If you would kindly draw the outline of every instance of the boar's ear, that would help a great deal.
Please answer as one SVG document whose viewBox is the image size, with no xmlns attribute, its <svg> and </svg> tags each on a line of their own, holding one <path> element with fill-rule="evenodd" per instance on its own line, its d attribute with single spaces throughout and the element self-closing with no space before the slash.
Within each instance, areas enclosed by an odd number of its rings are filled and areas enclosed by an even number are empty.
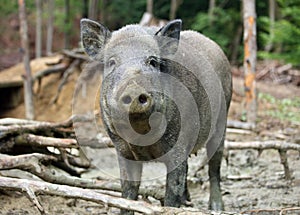
<svg viewBox="0 0 300 215">
<path fill-rule="evenodd" d="M 80 25 L 81 27 L 81 40 L 86 53 L 93 59 L 97 58 L 96 57 L 100 52 L 107 41 L 111 36 L 111 33 L 107 28 L 100 24 L 91 20 L 87 19 L 81 19 Z"/>
<path fill-rule="evenodd" d="M 165 38 L 163 39 L 159 39 L 160 47 L 163 54 L 175 54 L 175 53 L 177 50 L 180 37 L 180 33 L 182 25 L 182 21 L 180 19 L 176 19 L 176 20 L 171 21 L 164 26 L 156 32 L 155 36 L 161 36 Z"/>
<path fill-rule="evenodd" d="M 182 21 L 180 19 L 176 19 L 176 20 L 171 21 L 164 26 L 162 28 L 157 31 L 155 35 L 160 36 L 165 36 L 179 40 L 180 38 L 180 33 L 182 25 Z"/>
</svg>

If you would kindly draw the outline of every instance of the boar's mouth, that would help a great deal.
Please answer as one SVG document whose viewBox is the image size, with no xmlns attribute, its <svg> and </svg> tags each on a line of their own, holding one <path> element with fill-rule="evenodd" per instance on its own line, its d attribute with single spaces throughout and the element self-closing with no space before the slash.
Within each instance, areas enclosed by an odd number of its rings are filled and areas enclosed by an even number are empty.
<svg viewBox="0 0 300 215">
<path fill-rule="evenodd" d="M 149 111 L 145 113 L 130 113 L 129 116 L 129 120 L 132 127 L 137 133 L 142 134 L 147 134 L 151 129 L 149 122 L 149 118 L 151 114 L 151 111 Z"/>
</svg>

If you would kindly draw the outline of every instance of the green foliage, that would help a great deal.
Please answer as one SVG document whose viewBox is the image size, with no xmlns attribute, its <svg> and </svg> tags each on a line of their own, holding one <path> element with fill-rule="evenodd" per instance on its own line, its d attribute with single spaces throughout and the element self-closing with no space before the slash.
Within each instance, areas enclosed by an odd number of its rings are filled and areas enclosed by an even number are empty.
<svg viewBox="0 0 300 215">
<path fill-rule="evenodd" d="M 17 13 L 18 11 L 18 2 L 16 1 L 2 1 L 1 4 L 1 11 L 0 15 L 1 17 L 5 17 L 12 13 Z"/>
<path fill-rule="evenodd" d="M 196 17 L 194 22 L 191 27 L 194 30 L 198 31 L 207 36 L 213 40 L 220 45 L 228 56 L 230 52 L 229 48 L 236 32 L 236 28 L 240 20 L 240 15 L 238 11 L 231 9 L 224 9 L 217 7 L 213 10 L 213 15 L 211 21 L 207 12 L 200 12 Z"/>
<path fill-rule="evenodd" d="M 300 98 L 296 97 L 292 99 L 291 98 L 277 99 L 269 94 L 261 93 L 260 92 L 258 98 L 263 102 L 271 103 L 270 104 L 274 107 L 272 108 L 268 109 L 264 112 L 269 116 L 274 117 L 279 119 L 282 120 L 286 120 L 292 122 L 299 122 L 300 120 L 300 111 L 299 113 L 300 105 Z"/>
<path fill-rule="evenodd" d="M 276 21 L 274 25 L 273 31 L 270 31 L 271 25 L 269 18 L 269 5 L 268 1 L 256 1 L 257 21 L 257 31 L 258 55 L 261 58 L 276 58 L 300 66 L 300 0 L 277 0 Z M 241 1 L 229 1 L 215 0 L 216 6 L 210 21 L 208 14 L 209 0 L 182 0 L 176 14 L 178 18 L 183 19 L 183 28 L 187 30 L 191 28 L 202 33 L 217 42 L 223 49 L 228 56 L 230 56 L 234 46 L 233 42 L 237 34 L 237 30 L 242 24 L 242 20 Z M 108 26 L 111 30 L 117 29 L 129 23 L 138 23 L 146 9 L 147 0 L 112 0 L 107 2 L 104 9 L 105 13 L 104 24 Z M 82 14 L 84 6 L 84 1 L 70 0 L 71 23 L 67 24 L 64 21 L 65 17 L 64 8 L 65 0 L 55 0 L 55 26 L 58 32 L 63 32 L 67 28 L 72 30 L 76 34 L 74 30 L 78 31 L 79 24 L 74 27 L 74 19 L 78 20 Z M 161 0 L 159 1 L 153 1 L 154 5 L 153 11 L 155 16 L 160 19 L 169 19 L 170 8 L 171 0 Z M 12 1 L 4 0 L 1 3 L 0 16 L 3 17 L 18 13 L 18 2 L 15 0 Z M 36 7 L 35 1 L 26 1 L 26 7 L 29 14 L 35 14 Z M 241 34 L 238 50 L 241 63 L 243 47 Z M 47 1 L 42 0 L 44 11 L 44 18 L 47 18 Z M 273 44 L 272 48 L 269 52 L 264 51 L 265 47 L 269 44 Z M 103 1 L 99 0 L 99 18 Z M 1 27 L 0 32 L 5 32 L 5 26 Z"/>
<path fill-rule="evenodd" d="M 260 57 L 265 58 L 270 58 L 281 59 L 294 65 L 299 66 L 300 64 L 300 9 L 300 0 L 278 0 L 278 2 L 281 14 L 281 19 L 277 20 L 274 24 L 273 37 L 270 33 L 270 20 L 266 17 L 261 17 L 259 20 L 259 25 L 264 26 L 259 34 L 263 46 L 269 42 L 273 42 L 274 50 L 270 53 L 262 51 L 259 54 Z"/>
<path fill-rule="evenodd" d="M 126 1 L 122 0 L 113 0 L 115 1 L 111 1 L 106 9 L 107 18 L 107 22 L 106 24 L 112 29 L 116 29 L 128 24 L 138 23 L 140 20 L 143 14 L 146 9 L 146 1 L 138 0 L 139 1 L 129 0 Z"/>
</svg>

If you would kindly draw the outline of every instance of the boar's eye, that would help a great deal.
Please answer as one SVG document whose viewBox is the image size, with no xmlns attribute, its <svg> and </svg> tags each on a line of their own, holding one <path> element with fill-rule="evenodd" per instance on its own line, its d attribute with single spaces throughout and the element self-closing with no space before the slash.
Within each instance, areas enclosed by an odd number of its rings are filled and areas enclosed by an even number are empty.
<svg viewBox="0 0 300 215">
<path fill-rule="evenodd" d="M 109 68 L 110 67 L 114 67 L 116 63 L 115 59 L 114 58 L 110 58 L 107 64 Z"/>
<path fill-rule="evenodd" d="M 147 61 L 148 64 L 155 68 L 158 68 L 160 65 L 159 61 L 157 57 L 152 56 L 148 58 Z"/>
</svg>

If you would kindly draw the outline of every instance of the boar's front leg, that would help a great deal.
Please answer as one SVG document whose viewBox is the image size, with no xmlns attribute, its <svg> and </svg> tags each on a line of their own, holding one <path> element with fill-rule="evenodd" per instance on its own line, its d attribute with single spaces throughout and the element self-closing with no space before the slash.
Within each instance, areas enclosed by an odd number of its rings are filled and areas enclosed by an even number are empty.
<svg viewBox="0 0 300 215">
<path fill-rule="evenodd" d="M 180 205 L 185 204 L 187 200 L 188 201 L 190 200 L 189 193 L 187 187 L 187 178 L 188 164 L 186 159 L 184 162 L 180 164 L 180 165 L 170 172 L 168 171 L 166 185 L 166 193 L 164 201 L 164 206 L 180 207 Z M 168 165 L 167 168 L 168 169 Z"/>
<path fill-rule="evenodd" d="M 138 193 L 141 179 L 142 167 L 142 163 L 128 160 L 121 156 L 119 156 L 119 164 L 121 181 L 122 193 L 122 197 L 127 199 L 136 200 L 137 200 L 138 196 Z M 124 214 L 129 215 L 134 214 L 133 211 L 129 211 L 124 209 L 122 209 L 120 214 Z"/>
</svg>

